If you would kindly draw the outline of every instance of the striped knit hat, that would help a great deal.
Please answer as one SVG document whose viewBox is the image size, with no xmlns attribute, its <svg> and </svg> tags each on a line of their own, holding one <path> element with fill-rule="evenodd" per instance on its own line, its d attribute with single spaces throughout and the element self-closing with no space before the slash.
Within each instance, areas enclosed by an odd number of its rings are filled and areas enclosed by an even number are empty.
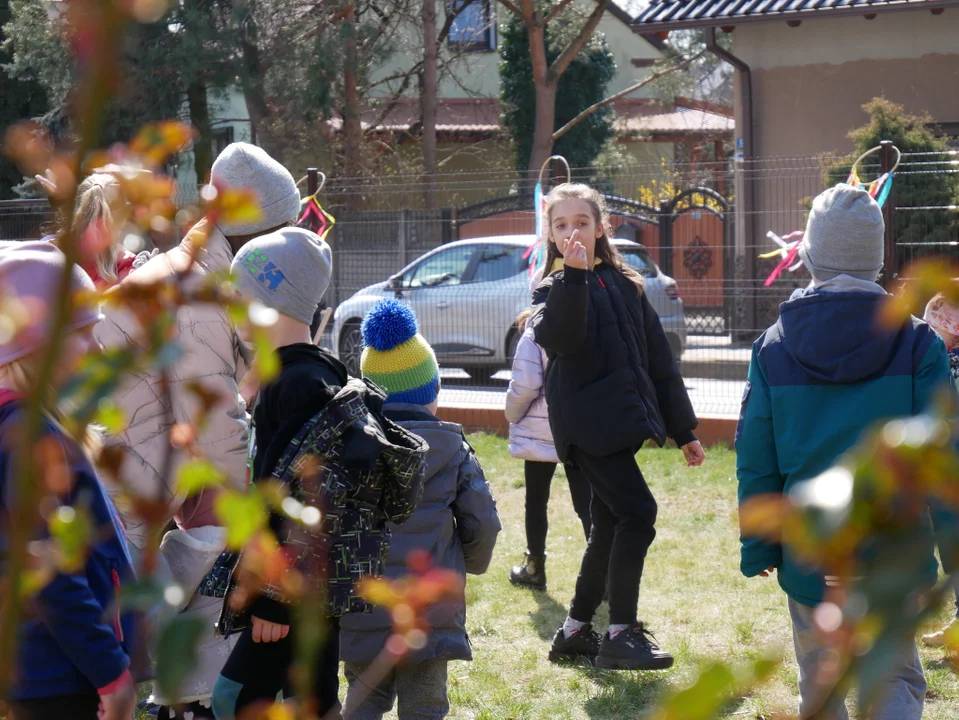
<svg viewBox="0 0 959 720">
<path fill-rule="evenodd" d="M 432 348 L 419 333 L 415 316 L 411 309 L 392 299 L 379 301 L 370 311 L 362 323 L 362 334 L 365 347 L 361 359 L 361 374 L 379 385 L 388 395 L 387 402 L 427 405 L 436 401 L 439 387 L 439 367 Z"/>
</svg>

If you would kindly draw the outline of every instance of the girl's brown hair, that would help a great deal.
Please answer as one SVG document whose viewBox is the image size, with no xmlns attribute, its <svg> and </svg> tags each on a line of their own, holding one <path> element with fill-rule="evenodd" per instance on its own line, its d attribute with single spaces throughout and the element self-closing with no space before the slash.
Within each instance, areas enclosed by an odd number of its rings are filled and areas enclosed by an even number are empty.
<svg viewBox="0 0 959 720">
<path fill-rule="evenodd" d="M 586 202 L 591 208 L 595 222 L 602 228 L 603 233 L 596 241 L 594 255 L 604 263 L 618 271 L 635 284 L 639 292 L 643 292 L 643 281 L 641 276 L 625 263 L 622 255 L 610 241 L 611 231 L 609 221 L 609 216 L 603 196 L 596 190 L 584 184 L 574 183 L 568 183 L 557 186 L 550 191 L 546 199 L 545 217 L 549 235 L 543 277 L 548 276 L 556 260 L 563 258 L 552 234 L 552 217 L 555 206 L 563 200 L 576 199 Z"/>
</svg>

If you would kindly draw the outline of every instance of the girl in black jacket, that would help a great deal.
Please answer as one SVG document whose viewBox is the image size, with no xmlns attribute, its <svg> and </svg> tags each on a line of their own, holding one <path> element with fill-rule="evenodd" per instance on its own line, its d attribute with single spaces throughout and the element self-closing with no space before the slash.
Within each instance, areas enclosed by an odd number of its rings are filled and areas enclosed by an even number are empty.
<svg viewBox="0 0 959 720">
<path fill-rule="evenodd" d="M 658 647 L 637 617 L 638 593 L 646 552 L 654 539 L 657 505 L 636 463 L 635 454 L 647 439 L 663 445 L 669 436 L 681 447 L 689 466 L 701 466 L 706 456 L 694 433 L 698 423 L 660 321 L 643 292 L 642 278 L 626 265 L 608 238 L 606 208 L 601 194 L 584 185 L 568 184 L 556 187 L 547 198 L 546 215 L 550 232 L 545 278 L 533 295 L 535 340 L 550 356 L 546 387 L 550 424 L 560 461 L 579 466 L 592 487 L 591 536 L 582 563 L 569 616 L 554 638 L 549 660 L 589 657 L 600 667 L 615 669 L 662 669 L 672 666 L 673 657 Z M 601 640 L 590 624 L 609 583 L 610 628 Z"/>
</svg>

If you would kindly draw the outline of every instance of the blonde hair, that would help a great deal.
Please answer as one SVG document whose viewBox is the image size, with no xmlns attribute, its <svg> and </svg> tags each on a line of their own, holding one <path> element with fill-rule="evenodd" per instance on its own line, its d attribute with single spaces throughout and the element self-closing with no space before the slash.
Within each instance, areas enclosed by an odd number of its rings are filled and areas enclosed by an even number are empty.
<svg viewBox="0 0 959 720">
<path fill-rule="evenodd" d="M 106 173 L 96 173 L 87 177 L 78 186 L 74 213 L 73 230 L 74 236 L 78 238 L 91 226 L 102 224 L 109 230 L 111 235 L 109 245 L 97 255 L 94 261 L 96 272 L 102 280 L 112 283 L 118 282 L 117 262 L 121 253 L 122 243 L 114 228 L 121 223 L 126 212 L 120 184 L 114 176 Z"/>
<path fill-rule="evenodd" d="M 553 236 L 552 225 L 552 215 L 557 204 L 564 200 L 573 199 L 582 200 L 590 206 L 595 222 L 603 231 L 601 236 L 596 240 L 594 256 L 619 272 L 636 285 L 638 292 L 643 292 L 643 281 L 641 276 L 626 264 L 620 252 L 609 240 L 612 234 L 605 200 L 600 192 L 584 184 L 576 183 L 566 183 L 557 186 L 550 191 L 546 199 L 545 216 L 550 240 L 547 244 L 543 277 L 547 276 L 556 260 L 563 257 Z"/>
</svg>

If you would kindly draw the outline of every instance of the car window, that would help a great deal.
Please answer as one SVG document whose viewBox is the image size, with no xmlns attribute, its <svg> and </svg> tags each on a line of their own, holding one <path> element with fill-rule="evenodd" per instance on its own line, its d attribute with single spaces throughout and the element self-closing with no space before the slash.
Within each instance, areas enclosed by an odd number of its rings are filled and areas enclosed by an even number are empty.
<svg viewBox="0 0 959 720">
<path fill-rule="evenodd" d="M 529 261 L 523 257 L 528 249 L 518 246 L 496 245 L 489 245 L 484 247 L 475 269 L 471 282 L 489 282 L 507 279 L 515 276 L 525 271 Z"/>
<path fill-rule="evenodd" d="M 456 285 L 461 283 L 466 271 L 473 253 L 477 246 L 470 245 L 452 248 L 437 253 L 424 260 L 412 269 L 409 275 L 409 287 L 430 287 Z"/>
<path fill-rule="evenodd" d="M 646 249 L 640 248 L 626 247 L 628 248 L 619 247 L 627 264 L 642 275 L 653 277 L 658 274 L 658 268 Z"/>
</svg>

